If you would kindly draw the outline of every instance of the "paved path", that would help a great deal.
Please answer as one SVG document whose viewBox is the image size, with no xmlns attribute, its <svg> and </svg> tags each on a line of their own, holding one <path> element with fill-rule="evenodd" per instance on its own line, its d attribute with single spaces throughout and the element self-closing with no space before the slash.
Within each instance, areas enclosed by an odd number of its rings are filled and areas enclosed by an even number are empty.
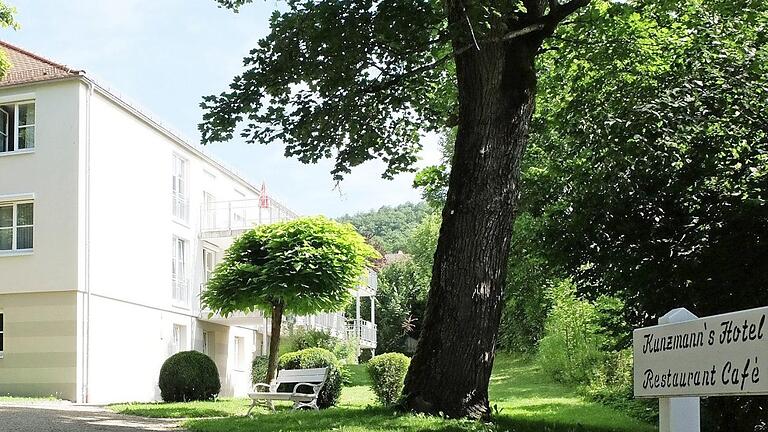
<svg viewBox="0 0 768 432">
<path fill-rule="evenodd" d="M 176 420 L 151 419 L 117 414 L 104 408 L 69 405 L 30 405 L 26 404 L 22 405 L 0 404 L 0 432 L 127 432 L 150 431 L 169 431 L 182 432 Z"/>
</svg>

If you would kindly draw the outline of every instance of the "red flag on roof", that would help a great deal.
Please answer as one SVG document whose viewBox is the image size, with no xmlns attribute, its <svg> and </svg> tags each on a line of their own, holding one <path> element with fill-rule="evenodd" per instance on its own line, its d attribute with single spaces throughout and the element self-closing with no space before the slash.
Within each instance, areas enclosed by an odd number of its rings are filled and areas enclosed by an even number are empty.
<svg viewBox="0 0 768 432">
<path fill-rule="evenodd" d="M 270 202 L 265 183 L 263 181 L 261 188 L 260 194 L 259 203 L 260 208 L 269 208 L 270 206 Z"/>
</svg>

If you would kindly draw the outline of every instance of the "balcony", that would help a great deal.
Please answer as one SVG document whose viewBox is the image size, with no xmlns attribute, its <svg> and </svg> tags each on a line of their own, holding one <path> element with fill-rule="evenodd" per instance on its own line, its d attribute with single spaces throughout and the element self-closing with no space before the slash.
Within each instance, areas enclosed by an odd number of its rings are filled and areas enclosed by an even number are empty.
<svg viewBox="0 0 768 432">
<path fill-rule="evenodd" d="M 341 313 L 319 313 L 321 314 L 299 317 L 298 316 L 296 324 L 309 329 L 323 331 L 335 337 L 343 339 L 347 336 L 347 332 L 346 321 L 344 317 Z"/>
<path fill-rule="evenodd" d="M 366 320 L 360 319 L 347 320 L 347 332 L 348 338 L 356 338 L 359 342 L 361 348 L 369 349 L 376 348 L 377 340 L 377 331 L 376 324 Z"/>
<path fill-rule="evenodd" d="M 295 219 L 298 215 L 270 197 L 266 206 L 257 199 L 250 199 L 227 201 L 206 202 L 201 210 L 201 238 L 235 237 L 258 225 L 267 224 Z"/>
</svg>

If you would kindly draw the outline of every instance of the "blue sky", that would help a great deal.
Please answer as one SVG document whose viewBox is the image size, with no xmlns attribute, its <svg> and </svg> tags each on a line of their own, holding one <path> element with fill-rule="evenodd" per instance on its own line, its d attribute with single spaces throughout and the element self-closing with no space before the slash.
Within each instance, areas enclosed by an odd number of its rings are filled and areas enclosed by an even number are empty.
<svg viewBox="0 0 768 432">
<path fill-rule="evenodd" d="M 55 61 L 84 70 L 89 75 L 121 93 L 191 141 L 198 141 L 197 125 L 202 115 L 199 105 L 202 96 L 225 90 L 233 76 L 241 71 L 243 57 L 268 31 L 268 17 L 280 4 L 274 1 L 257 0 L 237 13 L 218 8 L 215 0 L 5 0 L 17 8 L 21 30 L 3 30 L 2 39 Z M 237 140 L 208 146 L 209 152 L 256 183 L 265 182 L 273 195 L 301 214 L 324 214 L 331 217 L 420 199 L 418 192 L 411 188 L 413 174 L 406 173 L 391 181 L 382 179 L 383 164 L 377 161 L 359 166 L 337 189 L 329 174 L 332 163 L 328 161 L 315 165 L 305 165 L 293 159 L 284 158 L 282 146 L 247 145 Z M 421 166 L 435 163 L 439 157 L 434 137 L 426 139 Z"/>
</svg>

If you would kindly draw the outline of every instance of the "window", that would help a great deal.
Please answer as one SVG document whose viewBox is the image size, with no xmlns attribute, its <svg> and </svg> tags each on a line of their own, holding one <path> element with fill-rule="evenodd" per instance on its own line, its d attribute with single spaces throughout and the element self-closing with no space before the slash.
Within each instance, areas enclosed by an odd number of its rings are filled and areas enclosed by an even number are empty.
<svg viewBox="0 0 768 432">
<path fill-rule="evenodd" d="M 213 195 L 207 192 L 203 192 L 203 228 L 208 229 L 216 229 L 216 210 L 215 199 Z"/>
<path fill-rule="evenodd" d="M 207 355 L 213 359 L 214 355 L 214 336 L 212 332 L 207 331 L 203 331 L 202 335 L 203 339 L 203 353 Z"/>
<path fill-rule="evenodd" d="M 234 354 L 235 364 L 234 368 L 238 370 L 243 370 L 245 366 L 245 342 L 243 337 L 234 337 Z"/>
<path fill-rule="evenodd" d="M 205 286 L 211 279 L 215 266 L 215 252 L 204 248 L 203 251 L 203 280 Z"/>
<path fill-rule="evenodd" d="M 4 352 L 4 315 L 1 311 L 0 314 L 0 358 L 3 358 Z"/>
<path fill-rule="evenodd" d="M 0 105 L 0 153 L 20 152 L 33 150 L 35 146 L 35 101 L 26 101 L 24 102 Z"/>
<path fill-rule="evenodd" d="M 172 283 L 173 287 L 172 296 L 175 305 L 187 307 L 189 299 L 189 292 L 186 267 L 187 257 L 187 241 L 175 236 L 173 238 L 172 277 Z"/>
<path fill-rule="evenodd" d="M 174 324 L 173 326 L 172 345 L 172 349 L 173 353 L 176 353 L 187 350 L 186 343 L 186 326 L 182 325 Z"/>
<path fill-rule="evenodd" d="M 0 253 L 11 251 L 31 251 L 33 248 L 33 235 L 34 205 L 30 202 L 19 202 L 17 203 L 0 203 Z"/>
<path fill-rule="evenodd" d="M 173 216 L 181 220 L 188 221 L 187 183 L 186 175 L 187 167 L 187 161 L 177 155 L 173 155 L 173 185 L 172 194 Z"/>
</svg>

